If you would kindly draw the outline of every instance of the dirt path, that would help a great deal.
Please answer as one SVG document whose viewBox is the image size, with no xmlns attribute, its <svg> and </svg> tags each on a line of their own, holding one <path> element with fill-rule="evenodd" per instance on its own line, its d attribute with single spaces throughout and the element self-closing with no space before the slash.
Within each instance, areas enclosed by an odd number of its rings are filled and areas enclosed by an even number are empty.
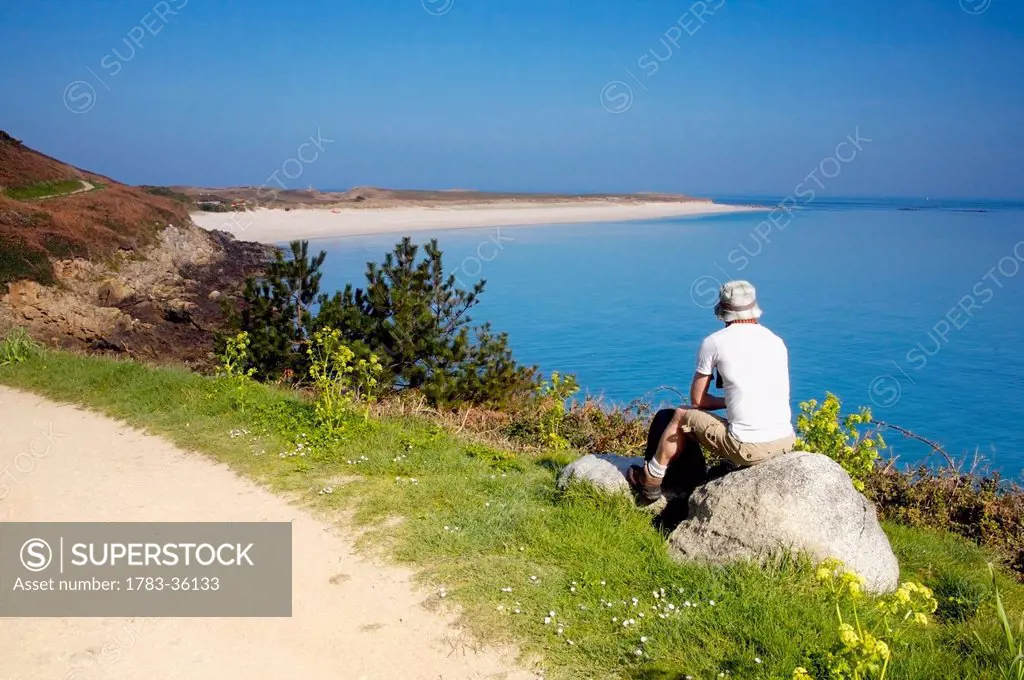
<svg viewBox="0 0 1024 680">
<path fill-rule="evenodd" d="M 0 472 L 4 472 L 0 485 L 0 521 L 293 521 L 293 618 L 281 619 L 0 619 L 0 680 L 195 680 L 326 679 L 353 680 L 498 678 L 520 680 L 536 676 L 515 668 L 508 653 L 478 646 L 448 618 L 439 616 L 421 606 L 431 595 L 415 588 L 407 571 L 366 560 L 355 553 L 351 537 L 199 455 L 184 453 L 161 439 L 145 435 L 106 418 L 0 386 Z M 36 457 L 17 456 L 32 449 Z"/>
<path fill-rule="evenodd" d="M 80 180 L 81 188 L 77 190 L 70 192 L 66 195 L 69 195 L 86 192 L 95 189 L 95 186 L 91 182 L 84 180 Z"/>
</svg>

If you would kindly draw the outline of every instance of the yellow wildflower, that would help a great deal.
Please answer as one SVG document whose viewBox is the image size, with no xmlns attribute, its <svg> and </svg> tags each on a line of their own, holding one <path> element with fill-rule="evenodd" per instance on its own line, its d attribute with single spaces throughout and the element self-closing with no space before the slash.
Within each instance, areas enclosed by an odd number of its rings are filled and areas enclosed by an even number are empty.
<svg viewBox="0 0 1024 680">
<path fill-rule="evenodd" d="M 839 634 L 841 642 L 847 647 L 851 649 L 856 648 L 861 642 L 856 630 L 849 624 L 842 624 L 839 629 Z"/>
<path fill-rule="evenodd" d="M 852 598 L 856 598 L 862 594 L 862 588 L 865 580 L 860 576 L 852 572 L 845 572 L 842 576 L 842 585 Z"/>
</svg>

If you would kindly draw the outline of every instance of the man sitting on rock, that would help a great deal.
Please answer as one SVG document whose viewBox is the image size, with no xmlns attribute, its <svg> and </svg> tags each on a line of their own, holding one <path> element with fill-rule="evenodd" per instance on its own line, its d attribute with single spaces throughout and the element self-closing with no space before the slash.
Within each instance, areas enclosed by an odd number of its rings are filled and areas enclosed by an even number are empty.
<svg viewBox="0 0 1024 680">
<path fill-rule="evenodd" d="M 696 369 L 690 389 L 691 407 L 659 411 L 652 422 L 645 465 L 631 467 L 627 475 L 630 484 L 647 503 L 658 500 L 662 494 L 662 483 L 670 464 L 685 473 L 684 486 L 692 488 L 704 481 L 705 465 L 702 448 L 738 466 L 752 466 L 792 450 L 796 439 L 791 421 L 788 352 L 782 340 L 758 322 L 762 314 L 754 287 L 747 281 L 729 281 L 721 287 L 715 314 L 726 326 L 704 339 L 698 352 Z M 719 375 L 718 386 L 724 390 L 725 398 L 707 393 L 715 370 Z M 709 413 L 725 408 L 728 419 Z"/>
</svg>

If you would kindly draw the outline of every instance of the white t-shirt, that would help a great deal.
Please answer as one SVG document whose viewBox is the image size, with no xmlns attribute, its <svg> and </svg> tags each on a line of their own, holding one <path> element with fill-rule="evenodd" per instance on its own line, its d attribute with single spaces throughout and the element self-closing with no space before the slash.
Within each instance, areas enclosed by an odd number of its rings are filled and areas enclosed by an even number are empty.
<svg viewBox="0 0 1024 680">
<path fill-rule="evenodd" d="M 696 372 L 703 375 L 712 375 L 713 369 L 717 368 L 722 378 L 730 433 L 742 442 L 755 443 L 772 441 L 792 435 L 788 354 L 785 344 L 778 336 L 759 324 L 736 323 L 705 337 L 698 353 Z"/>
</svg>

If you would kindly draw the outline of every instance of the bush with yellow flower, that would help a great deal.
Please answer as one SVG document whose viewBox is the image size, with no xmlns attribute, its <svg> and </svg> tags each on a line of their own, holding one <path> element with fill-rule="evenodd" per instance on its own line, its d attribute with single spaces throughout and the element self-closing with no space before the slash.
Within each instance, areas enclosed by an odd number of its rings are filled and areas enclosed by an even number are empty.
<svg viewBox="0 0 1024 680">
<path fill-rule="evenodd" d="M 927 625 L 938 604 L 931 590 L 920 583 L 905 582 L 893 593 L 875 601 L 876 623 L 869 627 L 863 623 L 862 610 L 865 606 L 864 581 L 862 577 L 845 569 L 839 560 L 830 559 L 822 563 L 816 571 L 816 578 L 826 589 L 834 605 L 837 619 L 837 641 L 829 650 L 812 652 L 809 656 L 811 670 L 802 666 L 793 670 L 792 680 L 885 680 L 893 654 L 893 643 L 899 644 L 910 627 Z M 889 641 L 882 639 L 881 635 L 887 636 Z M 850 615 L 844 616 L 845 609 Z"/>
</svg>

